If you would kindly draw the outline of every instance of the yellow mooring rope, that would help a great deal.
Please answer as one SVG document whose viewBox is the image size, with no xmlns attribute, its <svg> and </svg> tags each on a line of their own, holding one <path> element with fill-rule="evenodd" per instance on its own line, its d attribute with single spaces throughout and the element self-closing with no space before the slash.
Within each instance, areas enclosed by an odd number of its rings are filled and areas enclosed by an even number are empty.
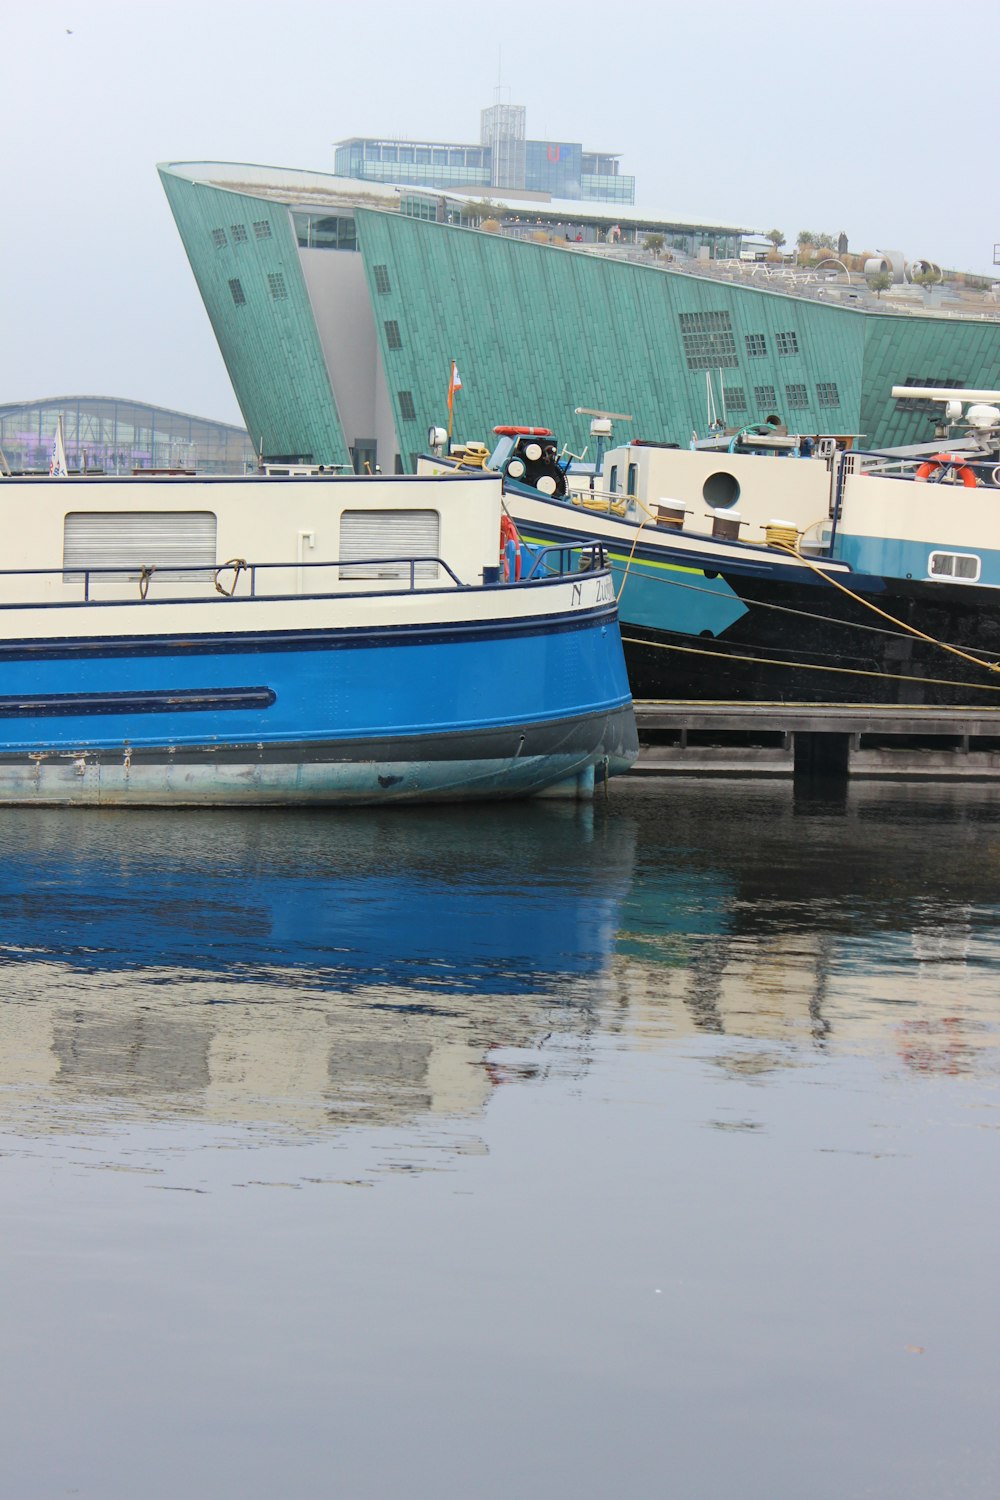
<svg viewBox="0 0 1000 1500">
<path fill-rule="evenodd" d="M 942 685 L 953 688 L 957 685 L 954 679 L 940 679 L 931 677 L 913 676 L 900 677 L 890 673 L 874 670 L 841 667 L 749 655 L 742 655 L 732 652 L 691 647 L 644 639 L 634 638 L 622 635 L 623 643 L 655 649 L 707 656 L 718 660 L 786 667 L 803 671 L 813 671 L 883 679 L 896 683 Z M 1000 685 L 984 684 L 975 685 L 967 684 L 973 691 L 1000 692 Z"/>
<path fill-rule="evenodd" d="M 839 582 L 799 550 L 796 539 L 799 534 L 793 528 L 780 525 L 767 528 L 767 544 L 788 554 L 848 597 L 906 633 L 991 673 L 1000 673 L 1000 663 L 985 661 L 949 643 L 940 640 L 893 616 Z M 641 532 L 650 519 L 656 519 L 640 499 L 637 504 L 646 512 L 646 518 L 638 526 L 626 563 L 621 583 L 616 596 L 619 602 L 625 587 Z M 802 664 L 804 669 L 846 672 L 856 670 L 846 668 L 809 666 Z M 895 680 L 893 674 L 876 672 L 861 672 L 857 669 L 858 674 L 885 677 Z M 946 680 L 909 677 L 909 681 L 941 682 Z M 750 661 L 755 658 L 736 658 Z"/>
<path fill-rule="evenodd" d="M 794 557 L 848 597 L 869 609 L 902 630 L 936 647 L 952 654 L 972 664 L 994 673 L 1000 673 L 1000 663 L 984 661 L 959 648 L 939 640 L 893 616 L 848 588 L 823 570 L 810 559 L 803 556 L 795 545 L 779 541 L 774 544 Z"/>
</svg>

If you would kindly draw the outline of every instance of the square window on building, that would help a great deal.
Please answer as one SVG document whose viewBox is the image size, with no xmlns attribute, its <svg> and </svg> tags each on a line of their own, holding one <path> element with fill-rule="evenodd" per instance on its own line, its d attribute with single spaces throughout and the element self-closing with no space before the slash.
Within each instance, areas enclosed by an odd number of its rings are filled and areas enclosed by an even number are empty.
<svg viewBox="0 0 1000 1500">
<path fill-rule="evenodd" d="M 403 420 L 415 420 L 416 416 L 416 411 L 412 393 L 410 390 L 398 391 L 398 398 L 401 416 Z"/>
<path fill-rule="evenodd" d="M 211 234 L 213 245 L 217 248 L 225 248 L 228 242 L 226 233 L 223 228 L 217 228 L 212 230 Z"/>
<path fill-rule="evenodd" d="M 697 313 L 683 313 L 678 316 L 687 365 L 690 370 L 721 368 L 738 368 L 738 362 L 729 313 L 725 311 L 710 311 Z"/>
<path fill-rule="evenodd" d="M 808 406 L 808 392 L 806 384 L 787 384 L 785 388 L 787 405 L 791 409 L 802 409 Z"/>
<path fill-rule="evenodd" d="M 248 238 L 247 231 L 245 225 L 237 223 L 230 226 L 231 237 L 234 243 L 239 243 L 246 242 Z"/>
<path fill-rule="evenodd" d="M 837 384 L 833 382 L 820 382 L 816 386 L 818 403 L 821 408 L 840 407 L 840 399 Z"/>
<path fill-rule="evenodd" d="M 796 354 L 799 350 L 797 335 L 795 331 L 777 332 L 776 339 L 778 354 L 784 356 Z"/>
<path fill-rule="evenodd" d="M 724 403 L 726 410 L 741 411 L 746 410 L 746 400 L 744 386 L 733 386 L 723 390 Z"/>
<path fill-rule="evenodd" d="M 271 295 L 274 300 L 282 300 L 287 298 L 287 289 L 283 273 L 279 272 L 268 273 L 267 279 L 269 288 Z"/>
<path fill-rule="evenodd" d="M 774 386 L 770 385 L 754 386 L 754 395 L 756 407 L 760 411 L 767 411 L 769 415 L 774 412 L 776 405 L 776 392 Z"/>
<path fill-rule="evenodd" d="M 246 302 L 246 297 L 239 279 L 229 279 L 228 284 L 235 306 L 243 306 Z"/>
<path fill-rule="evenodd" d="M 387 265 L 382 264 L 373 266 L 373 275 L 376 291 L 380 294 L 384 295 L 389 293 L 391 289 Z"/>
<path fill-rule="evenodd" d="M 256 239 L 261 240 L 271 239 L 272 235 L 271 226 L 269 220 L 266 219 L 253 222 L 253 228 Z"/>
<path fill-rule="evenodd" d="M 387 348 L 391 350 L 396 350 L 401 349 L 402 345 L 399 326 L 398 322 L 394 320 L 385 321 L 384 326 L 386 338 Z"/>
<path fill-rule="evenodd" d="M 747 353 L 749 357 L 763 357 L 767 354 L 765 335 L 756 333 L 745 336 L 745 341 Z"/>
</svg>

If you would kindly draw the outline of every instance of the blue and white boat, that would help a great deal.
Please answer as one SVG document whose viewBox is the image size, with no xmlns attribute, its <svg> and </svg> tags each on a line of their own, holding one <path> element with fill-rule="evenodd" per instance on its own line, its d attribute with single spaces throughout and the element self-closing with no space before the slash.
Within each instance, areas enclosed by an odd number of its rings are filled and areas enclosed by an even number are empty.
<svg viewBox="0 0 1000 1500">
<path fill-rule="evenodd" d="M 500 562 L 501 479 L 493 473 L 445 479 L 282 472 L 250 477 L 144 476 L 4 476 L 0 481 L 5 546 L 0 571 L 0 802 L 55 804 L 260 804 L 400 802 L 591 794 L 596 780 L 626 770 L 638 751 L 611 578 L 593 546 L 561 553 L 561 567 L 507 583 Z"/>
<path fill-rule="evenodd" d="M 930 419 L 927 443 L 889 452 L 864 452 L 853 436 L 791 433 L 779 419 L 680 448 L 672 444 L 635 441 L 608 449 L 589 484 L 557 457 L 554 437 L 539 429 L 502 429 L 486 466 L 504 473 L 507 506 L 525 538 L 548 546 L 596 536 L 606 547 L 616 583 L 630 681 L 635 697 L 648 699 L 1000 706 L 1000 392 L 908 387 L 893 389 L 897 400 L 922 403 Z M 427 459 L 429 473 L 449 461 Z"/>
</svg>

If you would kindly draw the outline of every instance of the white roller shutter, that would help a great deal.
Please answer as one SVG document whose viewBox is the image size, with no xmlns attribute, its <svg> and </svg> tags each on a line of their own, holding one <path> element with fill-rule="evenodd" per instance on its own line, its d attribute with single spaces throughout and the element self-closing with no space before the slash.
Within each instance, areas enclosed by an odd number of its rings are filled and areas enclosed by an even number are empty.
<svg viewBox="0 0 1000 1500">
<path fill-rule="evenodd" d="M 393 579 L 408 581 L 410 573 L 409 559 L 438 557 L 440 544 L 440 515 L 435 510 L 347 510 L 341 516 L 339 555 L 342 578 Z M 422 562 L 413 567 L 416 580 L 436 579 L 439 571 L 436 562 Z M 364 558 L 366 563 L 355 566 L 342 566 Z M 396 560 L 381 562 L 377 559 Z"/>
<path fill-rule="evenodd" d="M 122 568 L 121 578 L 136 578 L 142 567 L 154 567 L 158 575 L 165 578 L 190 577 L 178 569 L 215 568 L 217 519 L 214 513 L 180 511 L 124 512 L 70 512 L 64 518 L 64 571 L 68 574 L 94 568 Z"/>
</svg>

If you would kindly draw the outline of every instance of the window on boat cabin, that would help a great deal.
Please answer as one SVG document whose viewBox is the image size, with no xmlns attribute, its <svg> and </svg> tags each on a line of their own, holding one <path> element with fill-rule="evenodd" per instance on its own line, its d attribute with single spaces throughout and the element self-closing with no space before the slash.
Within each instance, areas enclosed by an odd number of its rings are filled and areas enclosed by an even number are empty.
<svg viewBox="0 0 1000 1500">
<path fill-rule="evenodd" d="M 242 243 L 248 241 L 248 236 L 246 228 L 244 224 L 238 223 L 230 225 L 230 231 L 232 239 L 234 243 Z"/>
<path fill-rule="evenodd" d="M 734 386 L 723 389 L 724 404 L 727 411 L 746 411 L 746 399 L 744 386 Z"/>
<path fill-rule="evenodd" d="M 840 407 L 840 400 L 838 387 L 835 382 L 819 382 L 816 388 L 819 407 Z"/>
<path fill-rule="evenodd" d="M 781 356 L 789 356 L 799 352 L 797 334 L 794 330 L 776 333 L 777 352 Z"/>
<path fill-rule="evenodd" d="M 212 241 L 215 248 L 225 248 L 228 242 L 226 232 L 222 227 L 211 230 L 211 235 Z"/>
<path fill-rule="evenodd" d="M 767 352 L 765 335 L 754 333 L 745 336 L 745 341 L 747 353 L 749 357 L 765 357 Z"/>
<path fill-rule="evenodd" d="M 618 465 L 612 465 L 610 469 L 609 484 L 610 493 L 614 494 L 617 493 L 618 469 Z"/>
<path fill-rule="evenodd" d="M 440 514 L 433 510 L 359 510 L 345 510 L 341 515 L 339 551 L 341 579 L 369 579 L 410 581 L 411 559 L 425 559 L 413 564 L 414 580 L 438 579 L 439 569 L 434 559 L 440 552 Z"/>
<path fill-rule="evenodd" d="M 228 281 L 228 284 L 235 306 L 243 306 L 246 302 L 246 297 L 239 279 L 235 278 Z"/>
<path fill-rule="evenodd" d="M 946 578 L 974 582 L 979 580 L 981 573 L 981 558 L 977 555 L 935 551 L 930 554 L 928 565 L 928 577 L 933 578 Z"/>
<path fill-rule="evenodd" d="M 636 463 L 629 463 L 627 471 L 627 488 L 626 493 L 630 496 L 635 496 L 637 492 L 637 479 L 638 467 Z"/>
<path fill-rule="evenodd" d="M 79 512 L 68 512 L 64 517 L 63 567 L 65 580 L 80 580 L 84 570 L 112 570 L 91 573 L 90 585 L 138 580 L 143 569 L 155 569 L 153 588 L 156 580 L 202 584 L 212 581 L 216 564 L 217 517 L 212 511 Z"/>
<path fill-rule="evenodd" d="M 802 409 L 808 407 L 808 390 L 806 384 L 786 384 L 786 403 L 789 409 Z"/>
<path fill-rule="evenodd" d="M 279 272 L 274 272 L 267 275 L 268 286 L 273 300 L 282 300 L 287 299 L 287 289 L 283 273 Z"/>
</svg>

